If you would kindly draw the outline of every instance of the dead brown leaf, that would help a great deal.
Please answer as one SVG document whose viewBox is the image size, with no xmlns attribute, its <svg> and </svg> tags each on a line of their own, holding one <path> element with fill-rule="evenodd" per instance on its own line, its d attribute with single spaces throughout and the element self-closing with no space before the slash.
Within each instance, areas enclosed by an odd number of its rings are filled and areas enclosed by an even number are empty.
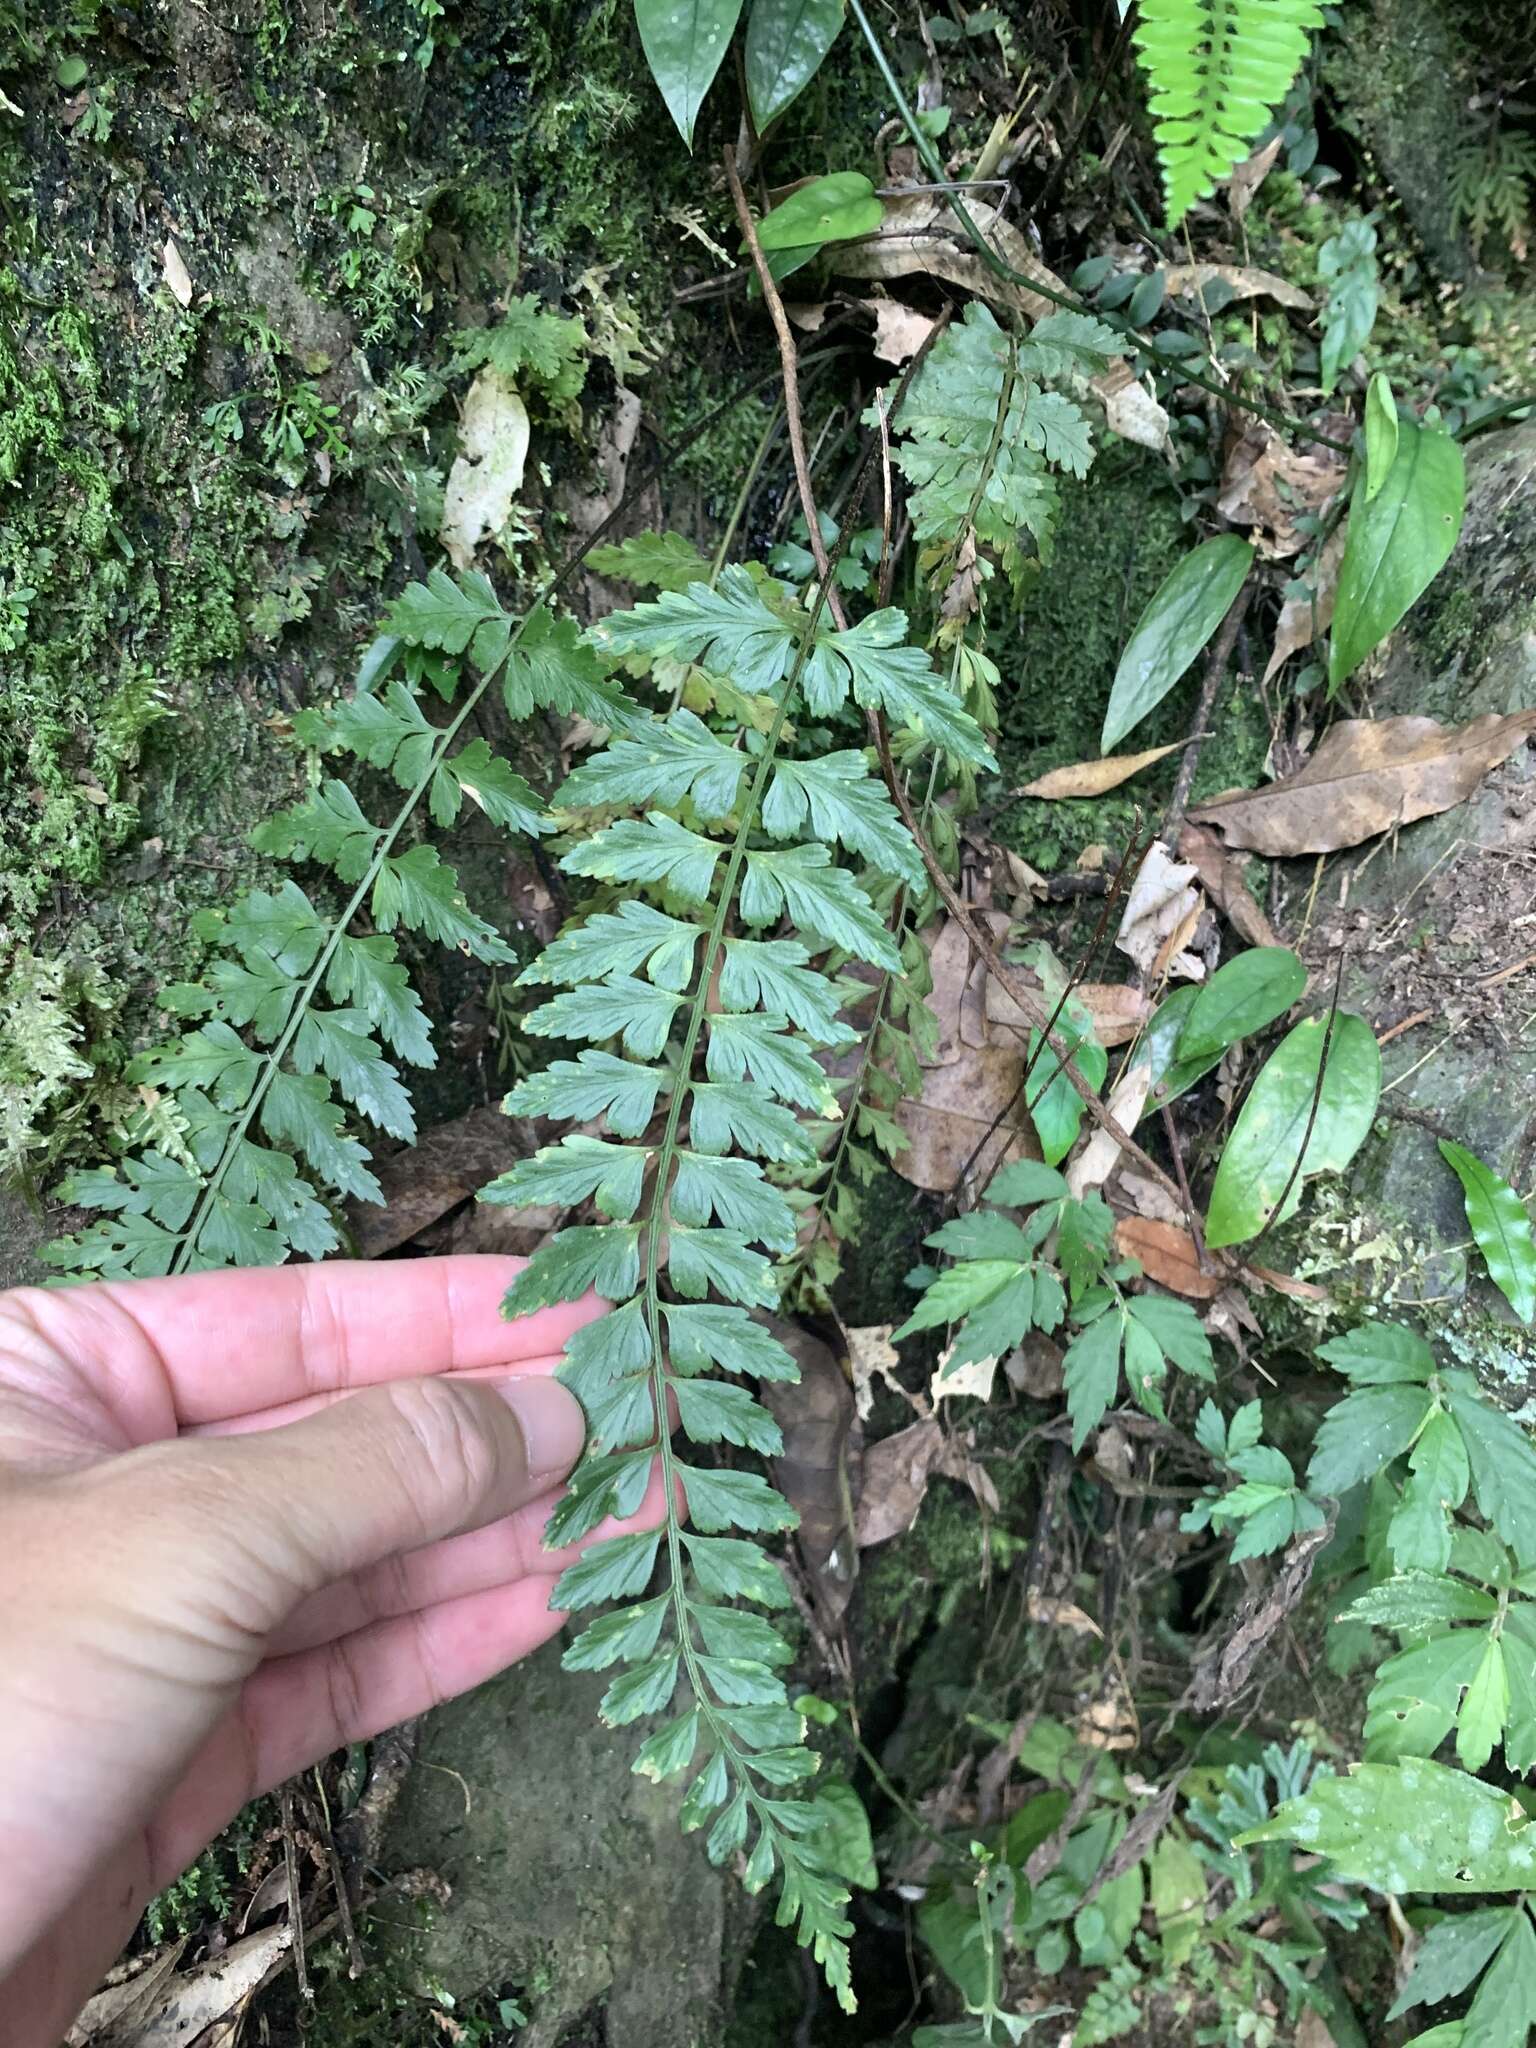
<svg viewBox="0 0 1536 2048">
<path fill-rule="evenodd" d="M 1178 750 L 1186 743 L 1181 741 L 1129 755 L 1118 755 L 1075 763 L 1049 772 L 1011 793 L 1050 800 L 1097 796 L 1119 786 L 1144 768 Z"/>
<path fill-rule="evenodd" d="M 1191 1299 L 1212 1300 L 1221 1292 L 1225 1281 L 1219 1272 L 1201 1267 L 1194 1240 L 1186 1228 L 1154 1218 L 1132 1216 L 1120 1218 L 1115 1227 L 1115 1242 L 1121 1253 L 1138 1261 L 1149 1278 L 1168 1290 Z"/>
<path fill-rule="evenodd" d="M 1283 144 L 1283 135 L 1277 135 L 1261 149 L 1251 155 L 1232 172 L 1227 188 L 1229 205 L 1235 218 L 1241 222 L 1259 186 L 1272 168 Z"/>
<path fill-rule="evenodd" d="M 861 302 L 873 315 L 875 323 L 874 352 L 877 358 L 899 365 L 910 359 L 925 343 L 935 324 L 932 316 L 922 313 L 898 300 L 888 298 Z"/>
<path fill-rule="evenodd" d="M 1099 1043 L 1109 1049 L 1132 1040 L 1150 1017 L 1153 1005 L 1141 991 L 1121 984 L 1079 983 L 1071 990 L 1071 999 L 1089 1011 Z M 989 979 L 985 996 L 986 1012 L 989 1022 L 1019 1034 L 1027 1034 L 1032 1022 L 996 979 Z"/>
<path fill-rule="evenodd" d="M 1328 449 L 1294 448 L 1262 421 L 1253 421 L 1228 450 L 1217 509 L 1235 526 L 1249 528 L 1260 551 L 1274 560 L 1299 553 L 1309 536 L 1296 523 L 1301 516 L 1316 517 L 1344 482 L 1346 458 Z"/>
<path fill-rule="evenodd" d="M 1198 980 L 1204 978 L 1204 963 L 1181 950 L 1198 919 L 1203 899 L 1194 884 L 1194 866 L 1174 862 L 1161 840 L 1152 841 L 1129 891 L 1115 943 L 1149 979 L 1157 979 L 1165 972 L 1179 978 Z"/>
<path fill-rule="evenodd" d="M 1289 658 L 1322 637 L 1331 623 L 1335 604 L 1338 578 L 1345 545 L 1345 528 L 1341 525 L 1330 535 L 1311 571 L 1312 595 L 1285 599 L 1277 619 L 1275 642 L 1262 677 L 1266 684 Z"/>
<path fill-rule="evenodd" d="M 1254 947 L 1276 947 L 1282 943 L 1247 885 L 1239 864 L 1226 854 L 1219 841 L 1203 828 L 1186 822 L 1182 828 L 1178 849 L 1180 859 L 1190 864 L 1214 903 L 1245 942 Z"/>
<path fill-rule="evenodd" d="M 1052 1399 L 1061 1393 L 1064 1383 L 1064 1355 L 1060 1346 L 1042 1332 L 1034 1331 L 1005 1360 L 1004 1369 L 1009 1385 L 1016 1391 L 1038 1400 Z"/>
<path fill-rule="evenodd" d="M 492 1106 L 485 1106 L 424 1132 L 418 1142 L 373 1165 L 384 1192 L 383 1204 L 349 1203 L 347 1218 L 356 1257 L 377 1258 L 409 1242 L 535 1148 L 532 1128 L 513 1121 Z M 506 1244 L 498 1249 L 526 1251 L 558 1220 L 559 1211 L 550 1210 L 542 1216 L 526 1210 L 495 1212 L 513 1219 L 525 1238 L 533 1230 L 533 1243 Z"/>
<path fill-rule="evenodd" d="M 1166 289 L 1170 295 L 1196 297 L 1212 282 L 1219 281 L 1228 285 L 1236 298 L 1267 296 L 1286 308 L 1307 312 L 1313 311 L 1313 301 L 1307 293 L 1275 273 L 1259 268 L 1221 263 L 1196 263 L 1169 267 L 1165 272 Z"/>
<path fill-rule="evenodd" d="M 871 1446 L 865 1453 L 857 1516 L 857 1542 L 861 1550 L 904 1533 L 914 1522 L 933 1476 L 947 1476 L 965 1483 L 982 1504 L 995 1511 L 999 1502 L 987 1472 L 969 1456 L 970 1437 L 946 1436 L 936 1419 L 925 1418 Z"/>
<path fill-rule="evenodd" d="M 1470 796 L 1484 777 L 1536 732 L 1536 709 L 1505 716 L 1490 713 L 1456 729 L 1429 718 L 1406 716 L 1375 720 L 1345 720 L 1333 725 L 1301 771 L 1261 790 L 1235 792 L 1190 810 L 1191 819 L 1214 826 L 1231 845 L 1278 857 L 1339 851 L 1418 819 L 1446 811 Z"/>
<path fill-rule="evenodd" d="M 760 1391 L 783 1435 L 783 1448 L 773 1462 L 774 1482 L 800 1516 L 795 1544 L 811 1584 L 819 1617 L 826 1627 L 837 1628 L 851 1599 L 858 1568 L 852 1525 L 854 1397 L 847 1377 L 829 1346 L 799 1324 L 763 1313 L 759 1319 L 790 1352 L 800 1370 L 799 1382 L 764 1382 Z"/>
<path fill-rule="evenodd" d="M 161 1977 L 147 2006 L 135 2006 L 92 2025 L 93 1999 L 68 2037 L 72 2048 L 171 2048 L 173 2044 L 193 2041 L 216 2023 L 245 2005 L 273 1967 L 292 1945 L 292 1925 L 286 1920 L 239 1940 L 181 1974 Z"/>
</svg>

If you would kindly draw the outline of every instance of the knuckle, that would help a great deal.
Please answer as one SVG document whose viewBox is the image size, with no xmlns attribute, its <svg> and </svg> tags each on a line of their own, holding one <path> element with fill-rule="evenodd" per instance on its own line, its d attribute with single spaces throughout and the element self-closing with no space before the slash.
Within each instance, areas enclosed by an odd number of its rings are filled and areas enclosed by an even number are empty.
<svg viewBox="0 0 1536 2048">
<path fill-rule="evenodd" d="M 455 1495 L 477 1500 L 494 1491 L 502 1468 L 501 1446 L 495 1431 L 487 1425 L 484 1408 L 471 1391 L 439 1379 L 425 1379 L 390 1390 L 397 1423 L 403 1426 L 409 1458 L 429 1468 L 438 1484 Z"/>
</svg>

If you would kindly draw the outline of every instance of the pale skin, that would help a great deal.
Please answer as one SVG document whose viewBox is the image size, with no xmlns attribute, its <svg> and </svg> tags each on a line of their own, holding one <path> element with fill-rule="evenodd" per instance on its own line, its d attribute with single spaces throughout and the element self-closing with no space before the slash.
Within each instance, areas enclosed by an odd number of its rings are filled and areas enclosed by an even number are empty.
<svg viewBox="0 0 1536 2048">
<path fill-rule="evenodd" d="M 466 1256 L 368 1265 L 342 1263 L 0 1294 L 0 2007 L 10 2048 L 54 2048 L 156 1891 L 176 1876 L 246 1801 L 324 1756 L 489 1678 L 549 1639 L 563 1620 L 548 1604 L 556 1576 L 576 1552 L 544 1550 L 541 1531 L 584 1437 L 580 1407 L 551 1376 L 568 1333 L 604 1308 L 593 1297 L 507 1323 L 499 1304 L 520 1261 Z M 636 1519 L 659 1519 L 659 1494 Z"/>
</svg>

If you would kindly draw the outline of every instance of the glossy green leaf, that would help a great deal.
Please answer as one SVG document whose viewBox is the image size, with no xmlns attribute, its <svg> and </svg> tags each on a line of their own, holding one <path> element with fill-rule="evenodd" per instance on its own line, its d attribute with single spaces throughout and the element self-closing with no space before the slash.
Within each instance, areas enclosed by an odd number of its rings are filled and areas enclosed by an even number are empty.
<svg viewBox="0 0 1536 2048">
<path fill-rule="evenodd" d="M 697 117 L 708 90 L 721 65 L 741 11 L 742 0 L 635 0 L 635 14 L 648 65 L 685 143 L 691 150 Z"/>
<path fill-rule="evenodd" d="M 1364 421 L 1366 464 L 1364 496 L 1367 504 L 1376 497 L 1392 468 L 1397 454 L 1399 431 L 1397 406 L 1390 382 L 1385 372 L 1377 371 L 1372 375 L 1367 391 Z"/>
<path fill-rule="evenodd" d="M 1177 1041 L 1176 1064 L 1191 1063 L 1222 1052 L 1242 1038 L 1261 1030 L 1286 1012 L 1300 997 L 1306 987 L 1307 973 L 1298 956 L 1286 947 L 1253 948 L 1227 962 L 1203 985 L 1196 988 Z"/>
<path fill-rule="evenodd" d="M 1101 752 L 1106 754 L 1163 699 L 1212 638 L 1239 591 L 1253 560 L 1253 546 L 1228 533 L 1204 543 L 1182 558 L 1152 597 L 1123 652 L 1115 677 L 1101 735 Z"/>
<path fill-rule="evenodd" d="M 753 0 L 747 31 L 744 56 L 747 91 L 754 122 L 760 132 L 791 104 L 818 70 L 843 24 L 844 0 Z"/>
<path fill-rule="evenodd" d="M 1295 1210 L 1306 1180 L 1317 1173 L 1343 1171 L 1367 1135 L 1380 1097 L 1381 1059 L 1372 1031 L 1362 1018 L 1340 1011 L 1334 1019 L 1326 1066 L 1318 1083 L 1327 1028 L 1325 1018 L 1307 1018 L 1293 1028 L 1266 1063 L 1242 1107 L 1222 1155 L 1210 1197 L 1206 1240 L 1213 1249 L 1248 1241 L 1273 1219 L 1282 1222 Z"/>
<path fill-rule="evenodd" d="M 1025 1084 L 1026 1104 L 1046 1163 L 1052 1167 L 1066 1157 L 1076 1139 L 1084 1112 L 1082 1098 L 1062 1067 L 1060 1060 L 1038 1031 L 1031 1030 L 1028 1042 L 1028 1077 Z M 1055 1027 L 1070 1048 L 1072 1062 L 1095 1091 L 1102 1088 L 1108 1072 L 1108 1054 L 1093 1037 L 1088 1016 L 1069 1002 Z"/>
<path fill-rule="evenodd" d="M 1529 1323 L 1536 1314 L 1536 1250 L 1530 1215 L 1516 1191 L 1475 1154 L 1450 1140 L 1439 1140 L 1439 1150 L 1462 1182 L 1468 1223 L 1485 1260 L 1490 1277 L 1522 1321 Z"/>
<path fill-rule="evenodd" d="M 883 218 L 884 207 L 868 177 L 857 172 L 839 172 L 811 179 L 763 217 L 757 228 L 759 243 L 765 251 L 801 250 L 876 232 Z"/>
<path fill-rule="evenodd" d="M 1462 448 L 1443 431 L 1400 417 L 1395 457 L 1375 496 L 1367 498 L 1364 478 L 1358 483 L 1350 511 L 1331 631 L 1328 671 L 1329 691 L 1335 691 L 1396 625 L 1444 565 L 1461 530 L 1465 498 L 1465 465 Z"/>
</svg>

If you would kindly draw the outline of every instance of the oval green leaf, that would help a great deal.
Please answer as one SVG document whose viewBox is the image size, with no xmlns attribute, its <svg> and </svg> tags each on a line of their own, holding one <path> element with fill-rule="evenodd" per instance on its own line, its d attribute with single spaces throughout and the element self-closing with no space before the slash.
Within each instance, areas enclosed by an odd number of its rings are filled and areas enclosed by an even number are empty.
<svg viewBox="0 0 1536 2048">
<path fill-rule="evenodd" d="M 754 121 L 760 131 L 789 106 L 819 68 L 842 26 L 845 0 L 754 0 L 747 31 L 744 62 L 747 91 Z"/>
<path fill-rule="evenodd" d="M 1399 436 L 1398 415 L 1390 381 L 1384 372 L 1378 371 L 1372 375 L 1367 392 L 1364 421 L 1366 456 L 1365 498 L 1368 503 L 1376 497 L 1396 458 Z"/>
<path fill-rule="evenodd" d="M 1319 1091 L 1319 1070 L 1327 1029 L 1326 1018 L 1306 1018 L 1287 1035 L 1261 1071 L 1237 1119 L 1219 1164 L 1210 1200 L 1206 1238 L 1213 1250 L 1251 1240 L 1273 1220 L 1284 1221 L 1296 1208 L 1304 1182 L 1318 1172 L 1343 1170 L 1368 1134 L 1380 1095 L 1381 1055 L 1369 1027 L 1360 1017 L 1340 1012 L 1335 1018 Z"/>
<path fill-rule="evenodd" d="M 635 15 L 647 63 L 686 145 L 691 149 L 697 114 L 723 59 L 741 12 L 742 0 L 635 0 Z"/>
<path fill-rule="evenodd" d="M 1472 1152 L 1452 1141 L 1440 1140 L 1439 1149 L 1462 1183 L 1468 1224 L 1487 1265 L 1489 1275 L 1523 1322 L 1530 1323 L 1536 1314 L 1536 1249 L 1530 1215 L 1516 1191 Z"/>
<path fill-rule="evenodd" d="M 806 250 L 876 231 L 883 217 L 883 207 L 870 180 L 861 173 L 840 172 L 813 179 L 771 210 L 758 225 L 758 239 L 764 251 Z"/>
<path fill-rule="evenodd" d="M 1261 947 L 1244 952 L 1220 968 L 1195 994 L 1175 1048 L 1179 1064 L 1220 1053 L 1244 1037 L 1253 1034 L 1285 1013 L 1298 999 L 1306 986 L 1306 970 L 1295 953 L 1283 947 Z"/>
<path fill-rule="evenodd" d="M 1156 1011 L 1134 1049 L 1134 1064 L 1147 1064 L 1152 1071 L 1142 1121 L 1187 1091 L 1219 1062 L 1219 1051 L 1187 1062 L 1178 1057 L 1178 1044 L 1199 990 L 1193 984 L 1185 984 L 1169 995 Z"/>
<path fill-rule="evenodd" d="M 1211 639 L 1239 591 L 1253 558 L 1254 548 L 1234 535 L 1222 535 L 1197 547 L 1177 564 L 1148 604 L 1125 649 L 1116 672 L 1101 738 L 1101 753 L 1107 753 L 1161 701 Z"/>
<path fill-rule="evenodd" d="M 1397 624 L 1445 564 L 1460 532 L 1465 503 L 1465 465 L 1461 447 L 1442 431 L 1400 417 L 1395 457 L 1375 496 L 1369 495 L 1369 471 L 1359 480 L 1350 510 L 1344 558 L 1340 570 L 1329 650 L 1329 692 L 1333 693 Z"/>
</svg>

